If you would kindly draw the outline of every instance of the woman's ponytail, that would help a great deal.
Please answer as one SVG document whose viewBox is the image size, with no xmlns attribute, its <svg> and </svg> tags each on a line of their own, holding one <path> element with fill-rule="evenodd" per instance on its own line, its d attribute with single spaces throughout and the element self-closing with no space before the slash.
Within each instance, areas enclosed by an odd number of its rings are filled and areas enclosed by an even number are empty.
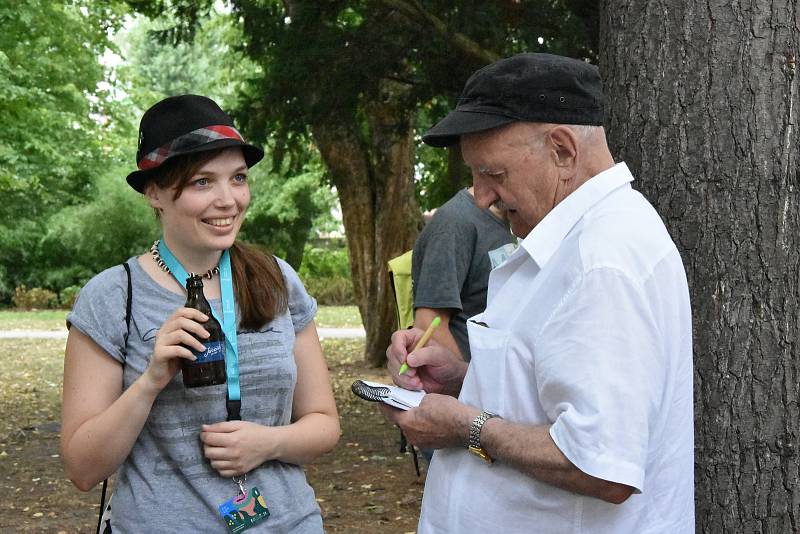
<svg viewBox="0 0 800 534">
<path fill-rule="evenodd" d="M 282 272 L 274 256 L 266 254 L 253 247 L 237 241 L 230 249 L 231 263 L 236 299 L 241 317 L 240 326 L 245 329 L 257 330 L 283 312 L 288 307 L 288 292 Z"/>
</svg>

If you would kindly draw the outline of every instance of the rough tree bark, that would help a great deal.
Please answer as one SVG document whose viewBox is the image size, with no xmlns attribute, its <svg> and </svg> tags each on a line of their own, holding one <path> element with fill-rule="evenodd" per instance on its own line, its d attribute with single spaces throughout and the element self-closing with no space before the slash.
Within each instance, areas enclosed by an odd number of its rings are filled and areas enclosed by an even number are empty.
<svg viewBox="0 0 800 534">
<path fill-rule="evenodd" d="M 421 216 L 415 197 L 413 175 L 414 149 L 412 117 L 413 109 L 405 104 L 407 87 L 385 79 L 378 93 L 363 107 L 370 133 L 365 136 L 355 113 L 335 113 L 312 125 L 314 138 L 338 192 L 348 245 L 355 295 L 366 333 L 365 359 L 374 366 L 385 364 L 385 351 L 396 322 L 394 298 L 388 282 L 387 261 L 413 247 Z"/>
<path fill-rule="evenodd" d="M 687 268 L 693 304 L 695 356 L 695 475 L 698 533 L 784 533 L 800 531 L 800 435 L 798 347 L 798 229 L 798 154 L 800 101 L 796 58 L 800 42 L 800 3 L 796 0 L 695 1 L 691 0 L 604 0 L 601 15 L 600 65 L 606 89 L 607 129 L 616 158 L 626 161 L 638 179 L 638 186 L 656 206 L 677 242 Z"/>
</svg>

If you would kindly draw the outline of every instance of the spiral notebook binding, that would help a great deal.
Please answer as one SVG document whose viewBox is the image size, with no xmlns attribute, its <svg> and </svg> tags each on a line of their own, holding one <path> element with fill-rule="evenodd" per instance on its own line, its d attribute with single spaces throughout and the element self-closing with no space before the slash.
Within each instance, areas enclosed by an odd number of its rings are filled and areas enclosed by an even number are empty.
<svg viewBox="0 0 800 534">
<path fill-rule="evenodd" d="M 351 386 L 351 391 L 359 397 L 365 400 L 378 402 L 381 401 L 389 396 L 391 392 L 389 388 L 383 387 L 374 387 L 366 384 L 360 380 L 355 380 Z"/>
</svg>

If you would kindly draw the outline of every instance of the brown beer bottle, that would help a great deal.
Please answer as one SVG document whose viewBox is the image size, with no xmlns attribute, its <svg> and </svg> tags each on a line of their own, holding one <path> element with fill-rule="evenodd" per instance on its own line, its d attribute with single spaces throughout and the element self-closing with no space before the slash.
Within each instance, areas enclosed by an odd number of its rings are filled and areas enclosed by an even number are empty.
<svg viewBox="0 0 800 534">
<path fill-rule="evenodd" d="M 225 338 L 222 327 L 212 314 L 210 305 L 204 295 L 202 277 L 197 275 L 187 278 L 187 300 L 184 307 L 197 309 L 210 318 L 202 325 L 210 334 L 210 338 L 204 339 L 194 336 L 206 347 L 203 352 L 189 348 L 197 358 L 194 362 L 181 358 L 182 377 L 184 386 L 188 388 L 224 384 L 226 380 L 225 351 Z"/>
</svg>

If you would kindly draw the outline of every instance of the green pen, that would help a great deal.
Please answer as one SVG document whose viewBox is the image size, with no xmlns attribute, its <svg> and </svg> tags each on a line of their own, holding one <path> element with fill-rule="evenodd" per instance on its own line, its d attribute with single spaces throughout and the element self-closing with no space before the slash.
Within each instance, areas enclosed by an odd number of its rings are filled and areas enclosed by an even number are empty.
<svg viewBox="0 0 800 534">
<path fill-rule="evenodd" d="M 418 350 L 424 346 L 428 341 L 432 335 L 434 330 L 438 327 L 441 321 L 439 316 L 436 315 L 420 339 L 412 352 Z M 403 362 L 399 370 L 399 374 L 403 374 L 408 371 L 409 367 L 407 363 Z"/>
</svg>

